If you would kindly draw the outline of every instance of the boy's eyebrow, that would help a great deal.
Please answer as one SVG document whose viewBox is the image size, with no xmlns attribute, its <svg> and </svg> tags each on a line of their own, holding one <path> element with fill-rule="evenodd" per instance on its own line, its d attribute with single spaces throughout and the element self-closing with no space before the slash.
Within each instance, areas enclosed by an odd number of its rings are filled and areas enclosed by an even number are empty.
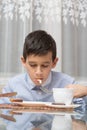
<svg viewBox="0 0 87 130">
<path fill-rule="evenodd" d="M 37 64 L 37 62 L 31 61 L 27 62 L 29 63 L 33 63 Z M 46 63 L 44 64 L 50 64 L 50 62 L 48 61 L 42 63 L 42 64 Z"/>
</svg>

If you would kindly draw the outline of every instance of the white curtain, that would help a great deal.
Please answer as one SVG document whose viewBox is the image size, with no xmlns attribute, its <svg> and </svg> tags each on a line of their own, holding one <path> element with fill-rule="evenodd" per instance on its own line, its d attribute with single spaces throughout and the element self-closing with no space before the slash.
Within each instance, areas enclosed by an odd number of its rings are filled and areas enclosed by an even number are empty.
<svg viewBox="0 0 87 130">
<path fill-rule="evenodd" d="M 78 80 L 81 79 L 86 80 L 87 74 L 87 68 L 86 70 L 87 63 L 86 58 L 87 60 L 87 56 L 86 52 L 87 48 L 87 42 L 86 44 L 87 38 L 87 0 L 0 0 L 0 75 L 4 77 L 6 76 L 10 76 L 15 75 L 19 73 L 22 73 L 24 70 L 21 64 L 20 57 L 22 54 L 22 52 L 24 41 L 25 36 L 30 32 L 39 29 L 43 29 L 47 31 L 53 36 L 56 41 L 57 45 L 57 54 L 59 58 L 59 60 L 58 64 L 56 68 L 57 71 L 61 71 L 70 75 L 78 79 Z"/>
</svg>

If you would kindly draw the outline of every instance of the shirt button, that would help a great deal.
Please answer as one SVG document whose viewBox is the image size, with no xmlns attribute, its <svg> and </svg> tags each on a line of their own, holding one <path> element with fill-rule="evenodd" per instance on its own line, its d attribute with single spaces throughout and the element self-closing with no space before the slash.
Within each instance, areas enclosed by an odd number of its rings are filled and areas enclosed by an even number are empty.
<svg viewBox="0 0 87 130">
<path fill-rule="evenodd" d="M 43 93 L 39 91 L 38 94 L 41 95 Z"/>
</svg>

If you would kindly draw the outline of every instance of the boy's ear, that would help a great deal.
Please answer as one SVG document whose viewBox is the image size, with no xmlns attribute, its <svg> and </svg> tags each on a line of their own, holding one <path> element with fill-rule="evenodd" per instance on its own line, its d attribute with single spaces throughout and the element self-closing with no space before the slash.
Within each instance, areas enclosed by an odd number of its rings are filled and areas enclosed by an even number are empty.
<svg viewBox="0 0 87 130">
<path fill-rule="evenodd" d="M 22 55 L 21 60 L 22 64 L 25 65 L 26 61 Z"/>
<path fill-rule="evenodd" d="M 57 58 L 55 58 L 55 60 L 53 62 L 52 68 L 56 68 L 55 67 L 59 59 Z"/>
</svg>

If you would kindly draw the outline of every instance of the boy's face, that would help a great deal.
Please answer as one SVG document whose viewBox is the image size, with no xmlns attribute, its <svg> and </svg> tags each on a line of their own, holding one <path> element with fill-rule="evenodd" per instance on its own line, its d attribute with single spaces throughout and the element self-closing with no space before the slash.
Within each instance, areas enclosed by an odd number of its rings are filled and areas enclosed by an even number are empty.
<svg viewBox="0 0 87 130">
<path fill-rule="evenodd" d="M 25 59 L 23 57 L 21 58 L 22 62 L 28 73 L 32 81 L 37 85 L 41 84 L 38 82 L 38 79 L 42 80 L 42 83 L 47 80 L 48 77 L 51 70 L 51 69 L 55 67 L 58 60 L 58 58 L 56 58 L 53 62 L 52 59 L 52 53 L 50 52 L 47 54 L 42 56 L 34 55 L 30 55 L 26 58 L 26 62 Z"/>
</svg>

